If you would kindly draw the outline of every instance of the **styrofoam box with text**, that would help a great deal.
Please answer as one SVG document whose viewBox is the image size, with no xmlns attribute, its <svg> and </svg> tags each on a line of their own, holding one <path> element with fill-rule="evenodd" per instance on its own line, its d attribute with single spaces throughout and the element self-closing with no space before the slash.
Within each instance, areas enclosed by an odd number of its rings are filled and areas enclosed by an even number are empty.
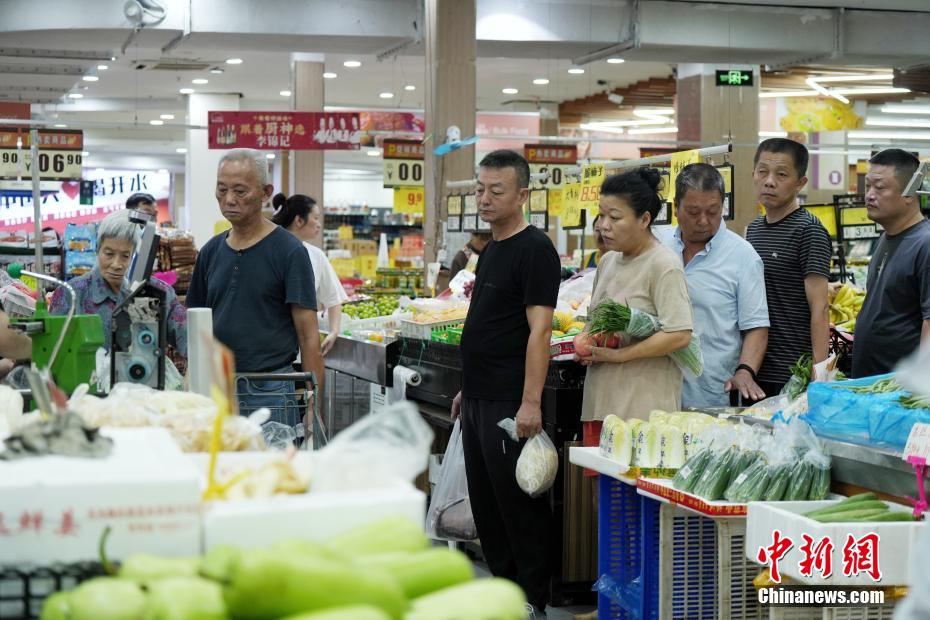
<svg viewBox="0 0 930 620">
<path fill-rule="evenodd" d="M 39 564 L 93 560 L 98 557 L 98 542 L 105 528 L 110 525 L 111 531 L 106 548 L 110 559 L 122 559 L 135 552 L 150 552 L 168 556 L 197 555 L 200 551 L 201 531 L 200 508 L 200 486 L 197 473 L 164 428 L 132 429 L 103 428 L 102 433 L 115 441 L 112 453 L 106 458 L 78 458 L 58 456 L 43 456 L 0 462 L 0 564 Z"/>
<path fill-rule="evenodd" d="M 204 551 L 223 544 L 257 547 L 269 545 L 285 540 L 302 539 L 322 542 L 349 530 L 389 516 L 405 515 L 420 524 L 424 523 L 426 508 L 425 495 L 408 482 L 398 481 L 393 485 L 367 490 L 349 490 L 337 492 L 312 492 L 303 494 L 274 496 L 266 499 L 219 501 L 209 502 L 204 509 Z M 223 472 L 242 466 L 255 467 L 271 459 L 282 458 L 281 454 L 269 453 L 221 453 L 218 458 L 218 471 Z M 207 456 L 202 454 L 192 454 L 188 456 L 201 472 L 202 485 L 206 482 Z M 307 452 L 299 452 L 294 457 L 302 460 L 311 457 Z"/>
<path fill-rule="evenodd" d="M 749 504 L 747 520 L 746 556 L 756 562 L 759 548 L 773 545 L 773 530 L 779 530 L 782 536 L 790 539 L 795 544 L 779 562 L 779 572 L 797 581 L 812 585 L 851 586 L 890 586 L 913 585 L 917 576 L 911 573 L 911 550 L 915 549 L 918 536 L 927 525 L 923 522 L 873 522 L 821 523 L 801 515 L 838 502 L 829 500 L 800 502 L 753 502 Z M 882 580 L 877 583 L 865 572 L 853 577 L 843 576 L 843 548 L 850 534 L 857 540 L 870 533 L 879 534 L 878 557 Z M 816 543 L 828 535 L 833 545 L 832 575 L 824 580 L 815 568 L 812 578 L 800 575 L 799 564 L 804 557 L 800 549 L 804 543 L 803 534 L 809 535 Z M 890 510 L 910 512 L 912 508 L 889 502 Z"/>
</svg>

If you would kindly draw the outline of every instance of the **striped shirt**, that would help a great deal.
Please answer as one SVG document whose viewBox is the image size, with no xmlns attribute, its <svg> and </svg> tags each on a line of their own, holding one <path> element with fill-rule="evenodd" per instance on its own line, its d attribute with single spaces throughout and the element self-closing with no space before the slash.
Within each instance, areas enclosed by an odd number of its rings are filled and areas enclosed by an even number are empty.
<svg viewBox="0 0 930 620">
<path fill-rule="evenodd" d="M 760 382 L 785 383 L 790 377 L 790 367 L 805 353 L 811 354 L 810 311 L 803 280 L 809 275 L 829 277 L 832 252 L 832 244 L 828 234 L 819 220 L 802 207 L 775 223 L 768 223 L 763 215 L 748 225 L 746 238 L 762 258 L 770 323 L 768 346 L 758 377 Z"/>
</svg>

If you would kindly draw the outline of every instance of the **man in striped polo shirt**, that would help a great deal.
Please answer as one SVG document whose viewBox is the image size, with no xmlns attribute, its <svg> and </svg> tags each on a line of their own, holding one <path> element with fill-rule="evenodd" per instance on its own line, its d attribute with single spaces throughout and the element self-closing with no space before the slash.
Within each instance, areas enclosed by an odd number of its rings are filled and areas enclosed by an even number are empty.
<svg viewBox="0 0 930 620">
<path fill-rule="evenodd" d="M 797 196 L 807 181 L 808 152 L 804 145 L 788 139 L 772 138 L 760 143 L 754 158 L 753 181 L 758 200 L 767 210 L 749 225 L 746 237 L 762 258 L 770 323 L 767 352 L 757 375 L 757 383 L 769 397 L 778 394 L 791 376 L 790 367 L 805 353 L 811 354 L 815 363 L 827 358 L 829 343 L 828 281 L 832 251 L 829 235 L 818 219 L 799 206 Z"/>
</svg>

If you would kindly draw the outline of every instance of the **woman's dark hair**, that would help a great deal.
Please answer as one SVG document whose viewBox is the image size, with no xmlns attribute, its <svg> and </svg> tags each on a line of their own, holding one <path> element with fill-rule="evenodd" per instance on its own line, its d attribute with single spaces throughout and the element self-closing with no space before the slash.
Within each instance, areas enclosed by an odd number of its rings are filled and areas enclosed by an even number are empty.
<svg viewBox="0 0 930 620">
<path fill-rule="evenodd" d="M 624 199 L 639 218 L 645 213 L 650 213 L 650 227 L 655 220 L 662 208 L 662 201 L 657 191 L 662 181 L 662 177 L 658 170 L 648 167 L 642 167 L 631 171 L 607 177 L 601 188 L 601 195 L 611 196 Z"/>
<path fill-rule="evenodd" d="M 275 211 L 271 221 L 284 228 L 289 228 L 297 217 L 308 219 L 313 208 L 317 204 L 315 200 L 308 196 L 300 194 L 294 194 L 288 198 L 282 193 L 278 193 L 273 197 L 272 201 Z"/>
</svg>

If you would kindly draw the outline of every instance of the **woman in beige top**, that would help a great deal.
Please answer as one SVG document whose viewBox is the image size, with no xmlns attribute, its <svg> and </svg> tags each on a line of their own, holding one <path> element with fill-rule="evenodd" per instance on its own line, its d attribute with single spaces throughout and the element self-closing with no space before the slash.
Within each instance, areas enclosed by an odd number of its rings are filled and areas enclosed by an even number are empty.
<svg viewBox="0 0 930 620">
<path fill-rule="evenodd" d="M 590 308 L 609 298 L 657 317 L 662 326 L 662 330 L 643 340 L 633 340 L 618 349 L 594 347 L 591 357 L 578 360 L 588 366 L 583 396 L 582 417 L 586 445 L 597 445 L 601 421 L 610 413 L 625 419 L 646 418 L 652 409 L 675 410 L 680 408 L 682 372 L 668 354 L 688 346 L 691 340 L 692 310 L 681 260 L 652 236 L 651 225 L 662 205 L 657 190 L 662 177 L 650 167 L 608 177 L 601 188 L 598 225 L 608 251 L 598 264 Z"/>
</svg>

